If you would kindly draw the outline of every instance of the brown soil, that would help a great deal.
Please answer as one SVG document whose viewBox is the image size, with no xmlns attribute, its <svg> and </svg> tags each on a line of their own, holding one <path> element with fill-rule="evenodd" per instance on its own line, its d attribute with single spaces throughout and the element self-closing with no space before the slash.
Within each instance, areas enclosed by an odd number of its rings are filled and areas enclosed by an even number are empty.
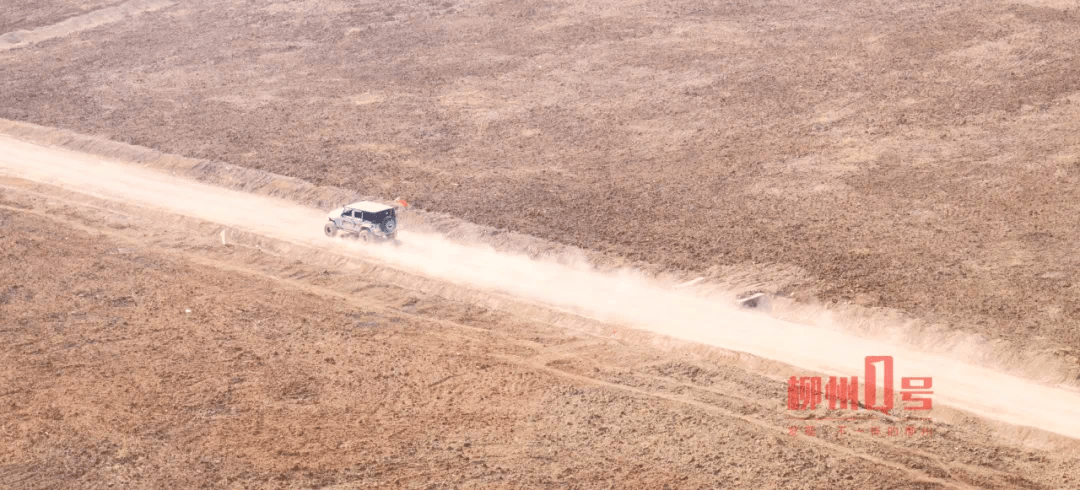
<svg viewBox="0 0 1080 490">
<path fill-rule="evenodd" d="M 86 0 L 75 2 L 68 0 L 6 0 L 0 8 L 0 34 L 21 30 L 29 30 L 54 24 L 63 20 L 106 7 L 122 3 L 124 0 Z"/>
<path fill-rule="evenodd" d="M 1075 444 L 1058 442 L 1039 450 L 993 436 L 994 427 L 962 414 L 931 422 L 877 417 L 855 422 L 795 421 L 786 418 L 784 374 L 766 377 L 755 372 L 791 373 L 793 368 L 747 361 L 728 352 L 683 344 L 660 348 L 644 335 L 619 337 L 557 327 L 504 311 L 489 310 L 378 282 L 369 265 L 340 263 L 332 270 L 297 248 L 278 255 L 265 239 L 230 236 L 229 245 L 220 244 L 217 225 L 160 214 L 9 178 L 0 182 L 0 256 L 2 383 L 0 479 L 20 488 L 100 487 L 310 488 L 323 486 L 412 488 L 479 487 L 661 488 L 752 487 L 783 488 L 1063 488 L 1078 482 Z"/>
<path fill-rule="evenodd" d="M 456 1 L 376 3 L 190 0 L 170 8 L 0 54 L 0 117 L 100 135 L 185 156 L 227 162 L 385 198 L 406 197 L 412 206 L 676 271 L 788 270 L 770 286 L 803 298 L 888 307 L 1019 346 L 1046 343 L 1080 354 L 1080 248 L 1080 57 L 1080 10 L 1066 2 L 653 2 Z M 1079 462 L 1069 442 L 952 413 L 930 423 L 876 419 L 858 427 L 927 426 L 932 437 L 838 436 L 836 423 L 820 423 L 815 437 L 788 435 L 783 380 L 793 370 L 698 346 L 661 347 L 647 336 L 619 338 L 552 326 L 520 312 L 487 309 L 372 280 L 357 263 L 339 272 L 297 251 L 270 254 L 258 239 L 222 246 L 213 224 L 180 221 L 36 184 L 10 179 L 0 181 L 0 481 L 19 488 L 98 487 L 465 487 L 1068 488 L 1080 485 Z M 12 2 L 0 6 L 0 32 L 41 27 L 113 2 Z"/>
<path fill-rule="evenodd" d="M 1075 233 L 1080 227 L 1080 126 L 1080 57 L 1080 11 L 1066 2 L 794 2 L 750 3 L 605 1 L 580 5 L 543 1 L 378 2 L 202 2 L 192 2 L 39 46 L 0 54 L 0 116 L 102 135 L 183 155 L 226 161 L 391 198 L 405 196 L 418 206 L 475 221 L 668 267 L 700 271 L 712 266 L 751 263 L 788 264 L 808 271 L 810 277 L 791 288 L 807 297 L 898 308 L 923 318 L 953 322 L 972 331 L 1025 343 L 1048 337 L 1077 351 L 1080 310 Z"/>
</svg>

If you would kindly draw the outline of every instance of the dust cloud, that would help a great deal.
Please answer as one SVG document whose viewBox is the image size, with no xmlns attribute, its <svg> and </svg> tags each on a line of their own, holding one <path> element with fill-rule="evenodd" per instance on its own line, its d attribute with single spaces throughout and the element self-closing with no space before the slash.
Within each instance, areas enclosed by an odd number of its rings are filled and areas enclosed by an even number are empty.
<svg viewBox="0 0 1080 490">
<path fill-rule="evenodd" d="M 1038 428 L 1080 440 L 1080 394 L 941 356 L 855 336 L 837 330 L 794 323 L 735 307 L 728 296 L 697 294 L 693 288 L 677 288 L 632 271 L 599 272 L 582 263 L 569 263 L 499 252 L 489 247 L 457 243 L 438 235 L 401 230 L 402 246 L 364 246 L 323 236 L 321 228 L 326 212 L 282 200 L 214 187 L 136 165 L 120 163 L 66 150 L 48 148 L 0 136 L 0 174 L 41 182 L 93 196 L 206 220 L 276 239 L 341 254 L 360 255 L 392 267 L 471 288 L 493 291 L 567 310 L 607 323 L 621 324 L 685 340 L 743 352 L 828 374 L 862 377 L 865 355 L 891 355 L 895 358 L 894 377 L 933 377 L 934 402 L 964 409 L 993 420 Z"/>
</svg>

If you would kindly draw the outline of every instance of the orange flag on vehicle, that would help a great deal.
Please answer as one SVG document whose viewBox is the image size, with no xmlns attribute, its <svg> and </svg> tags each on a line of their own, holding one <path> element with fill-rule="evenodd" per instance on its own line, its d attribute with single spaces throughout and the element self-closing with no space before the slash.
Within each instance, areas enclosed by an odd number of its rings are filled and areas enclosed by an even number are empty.
<svg viewBox="0 0 1080 490">
<path fill-rule="evenodd" d="M 407 202 L 403 199 L 397 199 L 399 200 L 395 201 L 404 207 L 408 207 L 409 206 Z"/>
</svg>

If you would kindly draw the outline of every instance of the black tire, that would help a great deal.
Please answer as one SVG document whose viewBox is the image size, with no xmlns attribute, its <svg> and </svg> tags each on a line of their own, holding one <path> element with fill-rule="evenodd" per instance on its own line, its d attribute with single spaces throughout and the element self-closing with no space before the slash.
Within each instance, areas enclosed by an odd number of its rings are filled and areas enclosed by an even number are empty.
<svg viewBox="0 0 1080 490">
<path fill-rule="evenodd" d="M 370 229 L 363 229 L 356 235 L 356 239 L 360 242 L 366 244 L 371 244 L 374 240 L 374 236 Z"/>
<path fill-rule="evenodd" d="M 328 221 L 324 226 L 324 232 L 327 236 L 332 238 L 337 236 L 338 230 L 336 226 L 332 221 Z"/>
</svg>

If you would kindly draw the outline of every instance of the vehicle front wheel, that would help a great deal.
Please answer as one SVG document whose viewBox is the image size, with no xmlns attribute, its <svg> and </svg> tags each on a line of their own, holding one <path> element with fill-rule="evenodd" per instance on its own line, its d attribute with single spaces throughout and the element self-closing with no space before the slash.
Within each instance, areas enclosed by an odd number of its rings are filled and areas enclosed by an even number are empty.
<svg viewBox="0 0 1080 490">
<path fill-rule="evenodd" d="M 338 230 L 335 224 L 331 221 L 324 224 L 324 233 L 329 237 L 336 237 Z"/>
</svg>

